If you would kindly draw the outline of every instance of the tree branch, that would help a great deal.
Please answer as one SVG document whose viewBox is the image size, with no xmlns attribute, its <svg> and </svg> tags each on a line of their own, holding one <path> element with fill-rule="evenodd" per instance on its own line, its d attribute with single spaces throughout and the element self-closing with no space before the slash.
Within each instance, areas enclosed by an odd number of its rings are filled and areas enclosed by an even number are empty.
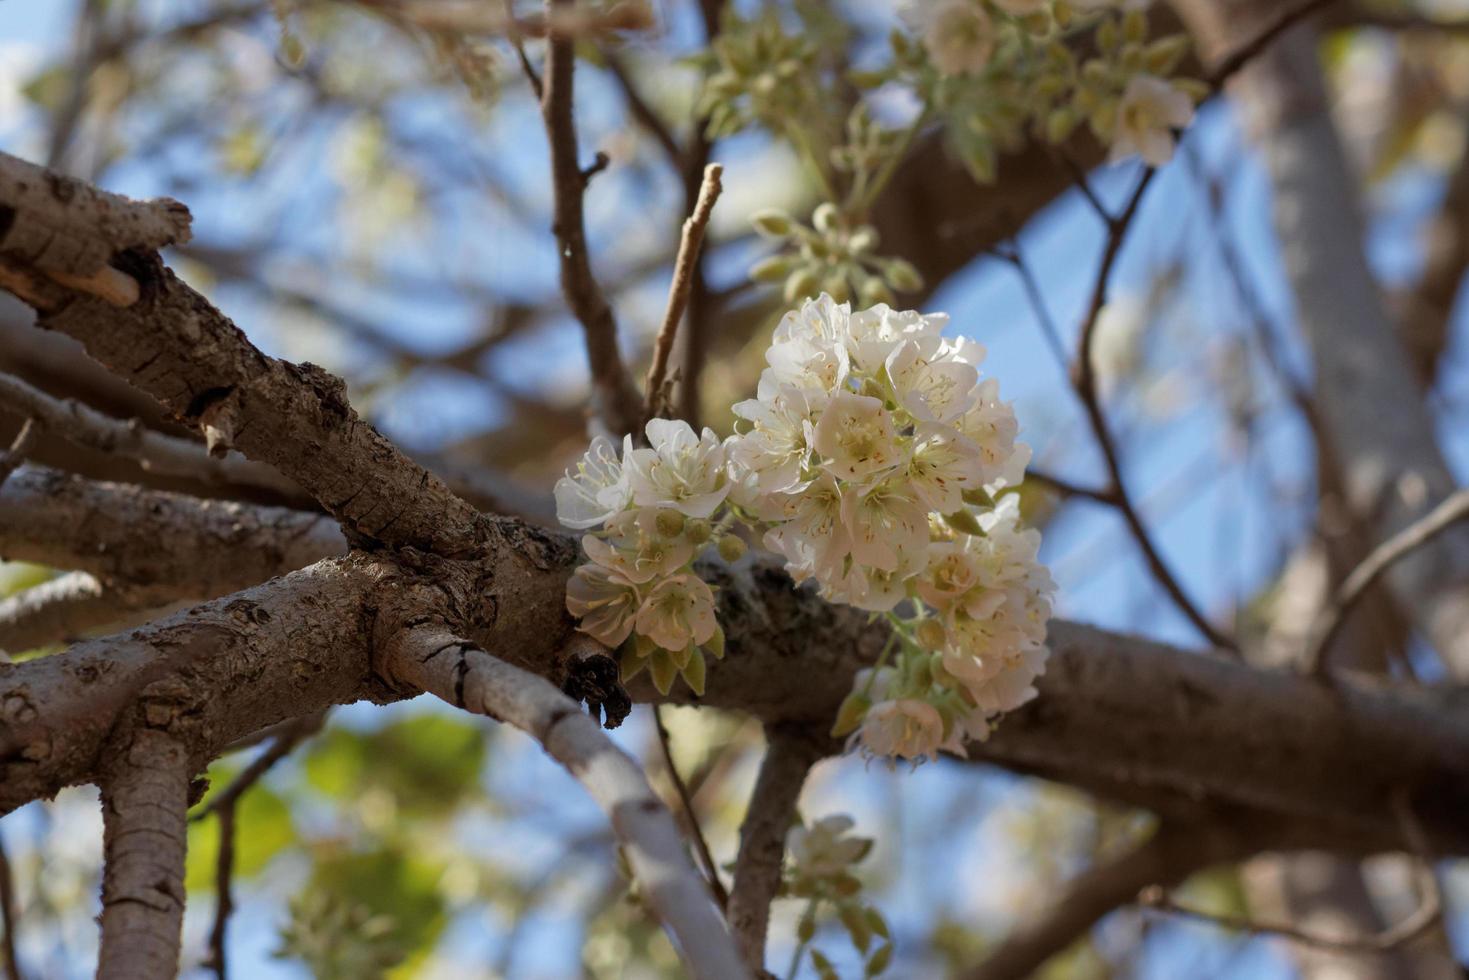
<svg viewBox="0 0 1469 980">
<path fill-rule="evenodd" d="M 712 895 L 718 907 L 722 910 L 728 908 L 729 898 L 699 822 L 688 786 L 674 763 L 669 735 L 661 715 L 660 706 L 652 705 L 652 715 L 655 723 L 656 735 L 665 769 L 679 799 L 687 830 Z"/>
<path fill-rule="evenodd" d="M 573 107 L 575 49 L 573 38 L 554 28 L 558 8 L 567 7 L 567 0 L 546 0 L 547 23 L 553 25 L 548 39 L 541 107 L 550 148 L 553 190 L 553 232 L 557 240 L 562 289 L 569 307 L 583 328 L 594 394 L 593 413 L 611 433 L 618 435 L 637 431 L 642 415 L 642 404 L 618 349 L 616 321 L 613 312 L 592 271 L 586 235 L 583 202 L 587 179 L 579 161 Z"/>
<path fill-rule="evenodd" d="M 27 417 L 7 450 L 0 451 L 0 485 L 4 484 L 15 470 L 24 462 L 35 441 L 37 427 L 33 418 Z"/>
<path fill-rule="evenodd" d="M 727 927 L 690 862 L 672 817 L 656 798 L 637 763 L 614 745 L 601 729 L 579 706 L 543 679 L 497 659 L 471 643 L 436 625 L 403 629 L 387 639 L 378 652 L 379 672 L 394 681 L 428 691 L 452 705 L 509 723 L 531 735 L 582 784 L 607 815 L 647 900 L 680 950 L 692 974 L 701 978 L 748 978 Z"/>
<path fill-rule="evenodd" d="M 823 746 L 803 732 L 775 727 L 766 728 L 768 746 L 741 827 L 734 882 L 728 906 L 728 917 L 747 963 L 756 970 L 763 969 L 770 908 L 781 883 L 786 837 L 796 813 L 798 800 L 809 770 L 824 754 Z"/>
<path fill-rule="evenodd" d="M 0 650 L 15 653 L 77 638 L 91 630 L 114 623 L 131 613 L 164 605 L 176 597 L 166 590 L 160 595 L 151 590 L 125 591 L 109 591 L 90 573 L 72 572 L 0 600 Z"/>
<path fill-rule="evenodd" d="M 965 975 L 965 980 L 1018 980 L 1030 976 L 1048 960 L 1068 948 L 1107 914 L 1134 901 L 1142 888 L 1163 883 L 1174 885 L 1198 870 L 1236 855 L 1238 848 L 1231 835 L 1207 827 L 1163 824 L 1149 839 L 1117 857 L 1088 869 L 1066 886 L 1065 891 L 1045 913 L 1022 924 L 977 966 Z"/>
<path fill-rule="evenodd" d="M 704 236 L 713 208 L 722 190 L 721 180 L 723 169 L 720 164 L 710 164 L 705 168 L 696 204 L 683 226 L 665 313 L 656 338 L 651 362 L 644 388 L 646 418 L 658 417 L 671 403 L 665 387 L 668 363 L 679 327 L 687 308 Z"/>
<path fill-rule="evenodd" d="M 104 822 L 104 868 L 102 892 L 101 941 L 98 980 L 171 980 L 177 973 L 184 905 L 185 815 L 192 771 L 187 750 L 180 739 L 163 728 L 139 727 L 130 739 L 114 748 L 115 758 L 106 764 L 101 784 Z"/>
</svg>

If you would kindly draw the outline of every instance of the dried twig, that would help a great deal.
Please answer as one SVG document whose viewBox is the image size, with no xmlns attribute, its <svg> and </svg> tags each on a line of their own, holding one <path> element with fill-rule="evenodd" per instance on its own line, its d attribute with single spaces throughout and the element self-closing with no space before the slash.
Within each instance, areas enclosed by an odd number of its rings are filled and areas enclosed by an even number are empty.
<svg viewBox="0 0 1469 980">
<path fill-rule="evenodd" d="M 1398 561 L 1458 522 L 1469 518 L 1469 488 L 1461 488 L 1448 496 L 1439 505 L 1392 536 L 1372 550 L 1341 584 L 1330 602 L 1319 615 L 1310 633 L 1311 638 L 1302 659 L 1303 670 L 1318 675 L 1326 670 L 1325 653 L 1344 624 L 1348 615 L 1371 586 Z"/>
<path fill-rule="evenodd" d="M 650 418 L 658 416 L 668 405 L 666 373 L 678 328 L 687 306 L 705 232 L 714 206 L 722 190 L 721 180 L 723 167 L 714 162 L 706 167 L 695 207 L 683 225 L 680 244 L 674 265 L 672 282 L 664 315 L 655 343 L 652 360 L 645 383 L 645 414 Z"/>
<path fill-rule="evenodd" d="M 658 740 L 666 771 L 679 797 L 688 831 L 713 896 L 720 908 L 727 908 L 730 896 L 724 886 L 696 813 L 689 788 L 677 769 L 672 756 L 670 738 L 661 716 L 661 705 L 652 705 L 652 711 Z"/>
<path fill-rule="evenodd" d="M 8 449 L 0 452 L 0 485 L 4 484 L 15 470 L 23 463 L 35 442 L 37 427 L 35 417 L 27 416 Z"/>
</svg>

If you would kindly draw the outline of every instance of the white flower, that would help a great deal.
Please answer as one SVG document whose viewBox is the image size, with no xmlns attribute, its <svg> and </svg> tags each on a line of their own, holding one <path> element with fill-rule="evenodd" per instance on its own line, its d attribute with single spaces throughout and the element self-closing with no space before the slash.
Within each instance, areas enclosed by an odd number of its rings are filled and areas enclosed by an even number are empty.
<svg viewBox="0 0 1469 980">
<path fill-rule="evenodd" d="M 820 594 L 829 601 L 844 603 L 870 612 L 887 612 L 908 596 L 908 582 L 924 569 L 924 555 L 922 551 L 898 551 L 898 566 L 891 570 L 883 570 L 852 562 L 841 579 L 824 582 Z"/>
<path fill-rule="evenodd" d="M 570 471 L 554 485 L 554 494 L 558 520 L 566 527 L 584 529 L 600 525 L 625 508 L 631 495 L 631 489 L 613 442 L 609 437 L 598 435 L 577 465 L 575 475 Z M 631 444 L 630 439 L 624 442 L 628 448 Z"/>
<path fill-rule="evenodd" d="M 924 21 L 923 41 L 935 66 L 943 73 L 952 75 L 980 73 L 989 62 L 995 46 L 995 29 L 992 21 L 977 0 L 937 0 L 926 6 L 921 15 Z"/>
<path fill-rule="evenodd" d="M 915 555 L 923 553 L 928 543 L 928 509 L 903 479 L 892 479 L 877 485 L 864 492 L 844 494 L 842 502 L 842 519 L 849 537 L 853 562 L 880 571 L 894 571 L 900 566 L 902 555 Z"/>
<path fill-rule="evenodd" d="M 1165 80 L 1148 74 L 1138 74 L 1130 80 L 1119 103 L 1109 160 L 1116 162 L 1134 154 L 1140 155 L 1150 166 L 1157 167 L 1166 164 L 1172 157 L 1175 144 L 1173 130 L 1184 128 L 1193 116 L 1193 104 L 1188 95 Z"/>
<path fill-rule="evenodd" d="M 906 476 L 914 492 L 928 509 L 943 514 L 953 513 L 963 507 L 962 493 L 966 489 L 983 485 L 985 473 L 980 447 L 950 427 L 924 422 L 916 427 Z"/>
<path fill-rule="evenodd" d="M 983 381 L 974 390 L 971 406 L 954 422 L 958 430 L 978 447 L 983 465 L 980 483 L 990 484 L 1000 479 L 1014 478 L 1016 484 L 1023 475 L 1024 461 L 1020 465 L 1020 472 L 1016 473 L 1013 463 L 1019 426 L 1010 403 L 999 400 L 999 388 L 997 379 L 990 378 Z"/>
<path fill-rule="evenodd" d="M 792 387 L 801 391 L 812 406 L 818 408 L 825 405 L 827 398 L 844 384 L 850 372 L 850 361 L 845 345 L 840 341 L 814 340 L 803 337 L 797 337 L 786 341 L 774 343 L 766 352 L 769 382 L 777 386 Z"/>
<path fill-rule="evenodd" d="M 946 314 L 920 314 L 915 311 L 894 311 L 884 304 L 879 304 L 866 310 L 852 314 L 848 322 L 846 344 L 852 363 L 865 372 L 876 373 L 884 364 L 895 347 L 904 341 L 913 341 L 917 352 L 924 358 L 932 357 L 942 345 L 940 335 L 949 318 Z"/>
<path fill-rule="evenodd" d="M 814 432 L 814 448 L 824 457 L 823 468 L 837 477 L 858 483 L 868 482 L 904 462 L 890 415 L 879 399 L 839 390 L 833 397 L 822 413 Z"/>
<path fill-rule="evenodd" d="M 891 352 L 886 363 L 886 371 L 898 401 L 916 420 L 949 423 L 962 415 L 970 408 L 979 373 L 974 365 L 954 357 L 931 361 L 923 357 L 919 345 L 911 341 L 906 341 Z"/>
<path fill-rule="evenodd" d="M 924 701 L 908 698 L 878 702 L 869 709 L 861 728 L 856 732 L 865 750 L 874 755 L 919 760 L 935 758 L 944 738 L 943 720 L 937 709 Z"/>
<path fill-rule="evenodd" d="M 786 312 L 772 334 L 773 345 L 794 340 L 803 340 L 820 344 L 841 343 L 847 336 L 851 309 L 848 303 L 837 304 L 826 292 L 815 298 L 806 300 L 798 309 Z"/>
<path fill-rule="evenodd" d="M 833 476 L 823 475 L 799 492 L 774 498 L 784 521 L 765 533 L 765 545 L 786 558 L 788 571 L 799 581 L 812 576 L 824 581 L 835 579 L 850 551 L 850 539 L 842 519 L 843 493 Z"/>
<path fill-rule="evenodd" d="M 804 465 L 810 453 L 809 442 L 812 432 L 810 403 L 799 388 L 778 385 L 772 380 L 762 377 L 757 399 L 742 401 L 733 406 L 733 414 L 751 423 L 751 429 L 726 439 L 726 454 L 731 461 L 754 476 L 754 486 L 760 493 L 773 493 L 797 489 Z"/>
<path fill-rule="evenodd" d="M 609 533 L 605 538 L 587 534 L 582 540 L 583 549 L 593 562 L 618 573 L 632 583 L 639 584 L 674 573 L 694 556 L 695 547 L 684 535 L 664 536 L 657 528 L 658 508 L 648 507 L 616 515 L 608 525 Z"/>
<path fill-rule="evenodd" d="M 660 580 L 648 593 L 636 615 L 636 631 L 651 640 L 663 649 L 676 653 L 710 640 L 717 628 L 712 593 L 707 584 L 693 574 L 683 574 Z"/>
<path fill-rule="evenodd" d="M 1034 683 L 1044 672 L 1049 651 L 1044 647 L 1038 647 L 1019 652 L 1018 656 L 1006 660 L 1001 671 L 979 690 L 970 692 L 980 710 L 991 716 L 1017 709 L 1037 695 Z"/>
<path fill-rule="evenodd" d="M 617 648 L 632 631 L 641 602 L 637 586 L 618 573 L 596 564 L 587 564 L 577 568 L 568 582 L 566 604 L 569 613 L 580 620 L 578 629 L 592 636 L 610 648 Z"/>
<path fill-rule="evenodd" d="M 809 827 L 801 826 L 792 829 L 787 836 L 787 846 L 797 873 L 810 878 L 832 877 L 847 871 L 850 866 L 862 860 L 870 850 L 873 843 L 871 839 L 847 835 L 854 825 L 853 819 L 844 815 L 824 817 Z"/>
<path fill-rule="evenodd" d="M 706 427 L 698 438 L 687 423 L 680 420 L 652 419 L 647 423 L 646 431 L 651 448 L 629 450 L 624 460 L 632 490 L 633 501 L 641 506 L 661 506 L 675 509 L 689 517 L 708 518 L 729 493 L 729 480 L 725 465 L 724 446 L 711 430 Z"/>
</svg>

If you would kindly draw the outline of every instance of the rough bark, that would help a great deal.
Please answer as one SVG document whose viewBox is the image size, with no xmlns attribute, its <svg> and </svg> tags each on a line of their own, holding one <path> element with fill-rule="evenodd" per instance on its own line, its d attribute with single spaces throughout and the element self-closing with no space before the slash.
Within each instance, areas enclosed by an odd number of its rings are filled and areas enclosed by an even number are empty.
<svg viewBox="0 0 1469 980">
<path fill-rule="evenodd" d="M 163 728 L 139 727 L 124 744 L 116 746 L 101 776 L 104 823 L 104 867 L 98 980 L 168 980 L 177 974 L 184 906 L 184 861 L 187 837 L 186 814 L 192 768 L 184 742 Z"/>
</svg>

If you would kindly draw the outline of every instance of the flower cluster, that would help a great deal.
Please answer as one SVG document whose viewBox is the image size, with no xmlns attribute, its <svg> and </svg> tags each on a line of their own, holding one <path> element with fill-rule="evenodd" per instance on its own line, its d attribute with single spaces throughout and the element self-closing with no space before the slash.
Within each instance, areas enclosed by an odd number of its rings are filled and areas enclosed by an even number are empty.
<svg viewBox="0 0 1469 980">
<path fill-rule="evenodd" d="M 948 317 L 874 306 L 858 313 L 824 295 L 787 314 L 775 331 L 755 398 L 734 405 L 738 431 L 722 443 L 707 429 L 699 437 L 683 422 L 652 420 L 645 449 L 626 438 L 620 460 L 612 441 L 600 438 L 555 489 L 559 516 L 568 526 L 595 530 L 582 541 L 588 559 L 568 586 L 568 607 L 586 631 L 614 648 L 629 640 L 623 660 L 632 674 L 646 664 L 663 691 L 679 672 L 701 692 L 705 650 L 718 657 L 724 648 L 710 591 L 693 570 L 694 555 L 713 540 L 728 560 L 744 551 L 736 523 L 781 557 L 796 582 L 812 582 L 824 598 L 887 617 L 893 634 L 878 666 L 862 674 L 837 719 L 835 734 L 849 734 L 873 755 L 919 760 L 985 735 L 994 718 L 1028 700 L 1046 659 L 1045 634 L 1053 583 L 1036 558 L 1040 535 L 1021 528 L 1016 494 L 1030 452 L 1016 441 L 1017 421 L 993 379 L 980 379 L 983 348 L 970 340 L 941 336 Z"/>
<path fill-rule="evenodd" d="M 860 898 L 862 885 L 852 870 L 870 854 L 874 840 L 849 834 L 855 823 L 848 815 L 829 815 L 809 825 L 803 823 L 791 829 L 786 839 L 790 862 L 784 871 L 780 894 L 784 897 L 805 899 L 807 904 L 797 924 L 798 949 L 795 958 L 796 968 L 815 937 L 821 914 L 829 905 L 863 961 L 865 978 L 880 975 L 891 962 L 892 946 L 890 930 L 880 911 Z M 838 976 L 829 958 L 818 949 L 810 948 L 812 962 L 821 980 L 834 980 Z"/>
</svg>

